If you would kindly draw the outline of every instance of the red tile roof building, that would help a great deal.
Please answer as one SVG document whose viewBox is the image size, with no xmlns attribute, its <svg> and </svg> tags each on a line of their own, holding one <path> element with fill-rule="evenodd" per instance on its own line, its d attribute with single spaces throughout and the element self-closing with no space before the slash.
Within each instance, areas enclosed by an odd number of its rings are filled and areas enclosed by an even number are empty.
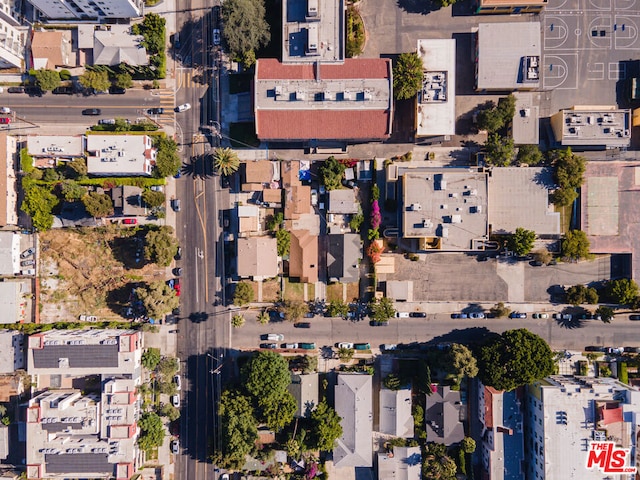
<svg viewBox="0 0 640 480">
<path fill-rule="evenodd" d="M 388 139 L 391 132 L 393 98 L 392 93 L 392 68 L 390 59 L 347 59 L 341 64 L 282 64 L 278 59 L 259 59 L 256 65 L 254 100 L 257 137 L 264 141 L 286 141 L 290 142 L 325 141 L 362 142 Z"/>
</svg>

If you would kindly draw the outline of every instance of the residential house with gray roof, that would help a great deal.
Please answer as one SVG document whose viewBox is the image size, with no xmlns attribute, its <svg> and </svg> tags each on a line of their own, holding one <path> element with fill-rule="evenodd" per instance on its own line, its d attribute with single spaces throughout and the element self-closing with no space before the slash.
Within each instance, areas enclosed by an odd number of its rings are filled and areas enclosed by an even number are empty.
<svg viewBox="0 0 640 480">
<path fill-rule="evenodd" d="M 303 374 L 299 374 L 291 373 L 291 382 L 287 388 L 296 400 L 297 408 L 294 416 L 298 418 L 305 417 L 309 417 L 311 413 L 317 406 L 319 402 L 319 386 L 317 373 Z"/>
<path fill-rule="evenodd" d="M 414 436 L 414 420 L 411 411 L 412 404 L 411 399 L 411 389 L 408 385 L 397 390 L 392 390 L 385 388 L 380 388 L 379 399 L 379 431 L 385 434 L 392 435 L 397 437 L 410 438 Z"/>
<path fill-rule="evenodd" d="M 365 374 L 351 374 L 339 373 L 334 393 L 335 397 L 335 410 L 340 417 L 343 434 L 336 442 L 333 452 L 334 467 L 372 467 L 372 432 L 373 428 L 372 393 L 372 376 Z"/>
<path fill-rule="evenodd" d="M 391 453 L 378 453 L 378 480 L 421 480 L 422 455 L 419 447 L 401 447 L 395 446 Z"/>
<path fill-rule="evenodd" d="M 332 234 L 328 235 L 327 265 L 328 273 L 328 277 L 331 282 L 351 283 L 359 280 L 359 264 L 362 257 L 362 246 L 359 234 L 350 233 L 344 234 Z"/>
<path fill-rule="evenodd" d="M 464 406 L 462 405 L 460 391 L 451 390 L 450 386 L 432 385 L 432 394 L 426 397 L 425 417 L 427 437 L 430 441 L 441 444 L 448 445 L 454 444 L 460 442 L 465 436 L 463 424 L 461 420 L 464 413 Z"/>
</svg>

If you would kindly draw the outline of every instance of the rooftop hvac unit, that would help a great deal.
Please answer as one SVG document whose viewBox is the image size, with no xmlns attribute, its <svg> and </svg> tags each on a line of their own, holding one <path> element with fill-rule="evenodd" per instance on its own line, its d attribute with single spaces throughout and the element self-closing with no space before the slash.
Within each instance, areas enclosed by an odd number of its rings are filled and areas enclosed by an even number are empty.
<svg viewBox="0 0 640 480">
<path fill-rule="evenodd" d="M 306 96 L 304 91 L 299 90 L 295 92 L 295 99 L 298 101 L 306 100 L 305 99 Z"/>
<path fill-rule="evenodd" d="M 345 90 L 343 93 L 343 99 L 346 100 L 352 100 L 352 95 L 350 91 L 349 90 Z"/>
<path fill-rule="evenodd" d="M 415 204 L 411 204 L 409 208 L 411 212 L 412 211 L 421 211 L 422 209 L 422 208 L 421 204 L 417 203 L 413 203 Z"/>
<path fill-rule="evenodd" d="M 369 101 L 372 100 L 372 94 L 371 90 L 367 89 L 365 89 L 363 93 L 363 97 L 365 101 Z"/>
<path fill-rule="evenodd" d="M 333 100 L 332 93 L 331 91 L 326 90 L 323 92 L 323 96 L 324 100 Z"/>
<path fill-rule="evenodd" d="M 275 95 L 277 97 L 282 95 L 282 87 L 280 85 L 276 85 L 274 89 Z"/>
</svg>

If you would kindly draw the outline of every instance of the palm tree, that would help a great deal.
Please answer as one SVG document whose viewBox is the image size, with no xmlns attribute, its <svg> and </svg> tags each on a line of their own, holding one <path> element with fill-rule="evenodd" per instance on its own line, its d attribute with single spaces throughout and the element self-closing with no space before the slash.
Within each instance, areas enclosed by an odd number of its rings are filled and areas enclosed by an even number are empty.
<svg viewBox="0 0 640 480">
<path fill-rule="evenodd" d="M 223 175 L 229 175 L 237 171 L 240 165 L 240 161 L 236 153 L 232 149 L 228 148 L 218 148 L 213 152 L 213 157 L 215 168 Z"/>
</svg>

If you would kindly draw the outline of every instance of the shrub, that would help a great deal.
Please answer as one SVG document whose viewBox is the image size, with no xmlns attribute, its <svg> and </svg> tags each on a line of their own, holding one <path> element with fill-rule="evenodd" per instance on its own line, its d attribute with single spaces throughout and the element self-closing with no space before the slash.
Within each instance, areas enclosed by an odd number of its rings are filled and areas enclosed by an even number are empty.
<svg viewBox="0 0 640 480">
<path fill-rule="evenodd" d="M 376 230 L 380 227 L 382 219 L 380 210 L 379 205 L 377 200 L 373 200 L 371 207 L 370 223 L 372 229 Z"/>
</svg>

